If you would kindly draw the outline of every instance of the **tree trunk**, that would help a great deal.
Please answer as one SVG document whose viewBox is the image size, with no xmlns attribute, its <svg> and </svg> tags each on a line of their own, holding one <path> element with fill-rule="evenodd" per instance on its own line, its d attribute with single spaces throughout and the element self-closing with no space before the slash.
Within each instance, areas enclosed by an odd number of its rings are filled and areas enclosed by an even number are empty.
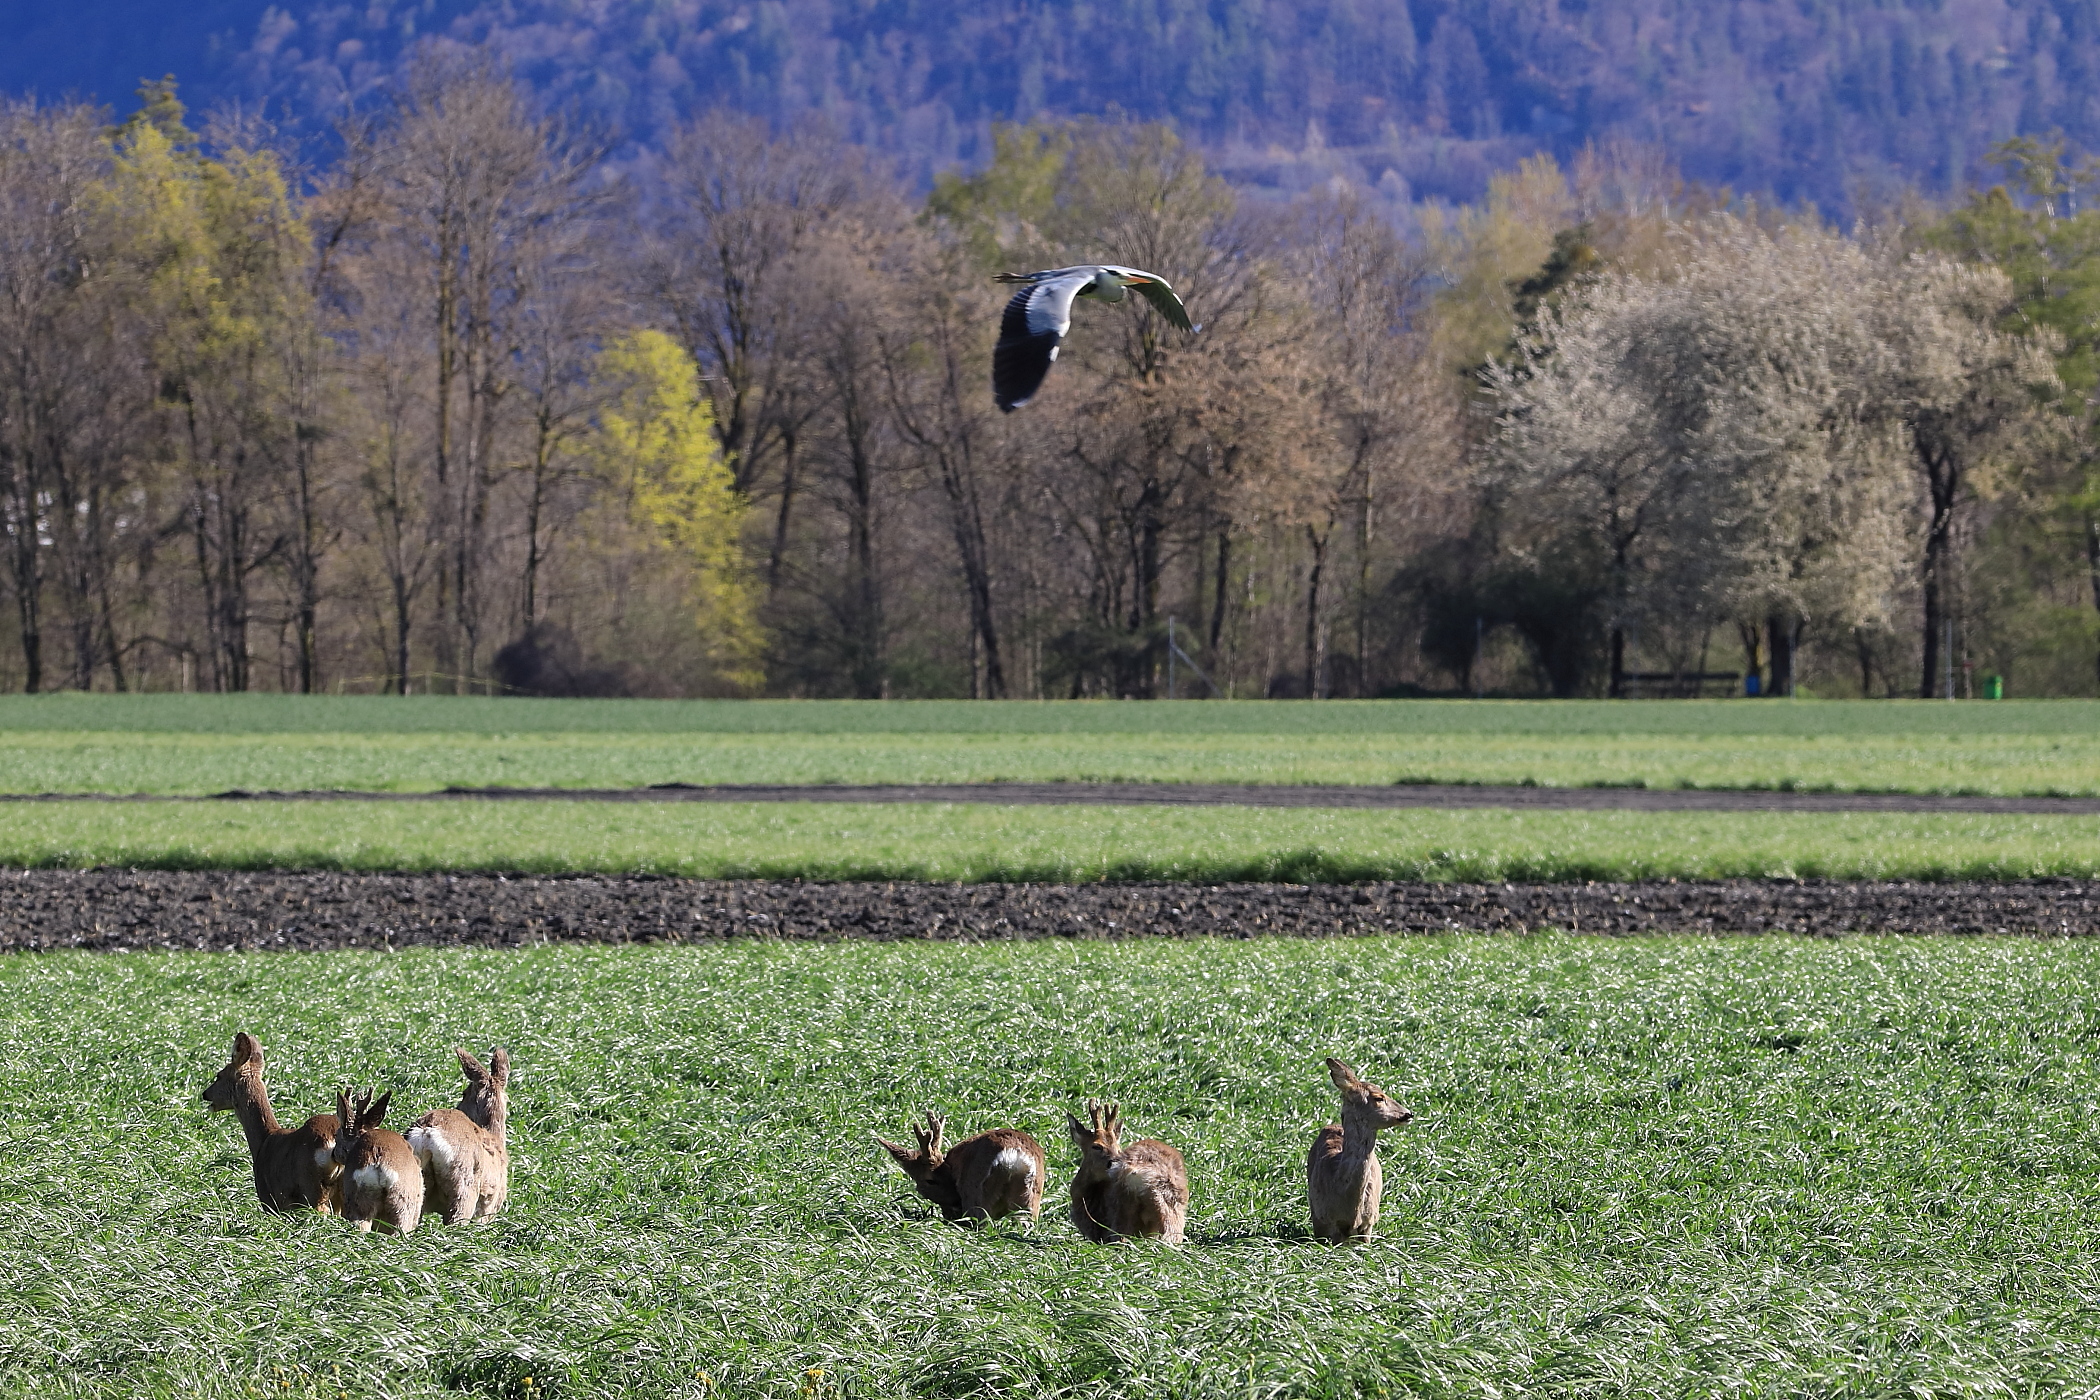
<svg viewBox="0 0 2100 1400">
<path fill-rule="evenodd" d="M 1311 525 L 1306 525 L 1306 534 L 1312 554 L 1308 575 L 1305 643 L 1306 693 L 1309 698 L 1328 699 L 1326 668 L 1326 630 L 1323 624 L 1321 593 L 1328 546 L 1332 530 L 1331 522 L 1326 530 L 1317 530 Z"/>
<path fill-rule="evenodd" d="M 1623 627 L 1614 622 L 1610 630 L 1610 670 L 1608 690 L 1609 698 L 1616 699 L 1624 698 L 1626 634 Z"/>
<path fill-rule="evenodd" d="M 523 571 L 521 604 L 523 631 L 529 633 L 537 621 L 537 576 L 542 560 L 542 549 L 540 529 L 546 494 L 551 435 L 548 421 L 544 412 L 539 415 L 531 486 L 527 506 L 527 552 Z"/>
<path fill-rule="evenodd" d="M 797 475 L 796 434 L 789 432 L 783 435 L 783 459 L 781 491 L 767 573 L 768 593 L 777 592 L 784 558 L 787 548 L 792 508 L 798 484 Z"/>
<path fill-rule="evenodd" d="M 973 650 L 982 648 L 984 692 L 992 699 L 1006 698 L 1006 685 L 992 604 L 990 576 L 981 518 L 975 497 L 952 471 L 944 471 L 943 476 L 951 504 L 951 521 L 965 573 L 965 581 L 970 600 Z M 973 690 L 977 667 L 973 666 Z"/>
<path fill-rule="evenodd" d="M 1209 658 L 1214 669 L 1221 642 L 1222 630 L 1226 614 L 1230 567 L 1231 538 L 1229 525 L 1220 524 L 1216 533 L 1214 593 L 1208 633 Z"/>
<path fill-rule="evenodd" d="M 1782 614 L 1774 613 L 1767 618 L 1768 645 L 1771 661 L 1771 677 L 1770 694 L 1779 697 L 1792 696 L 1795 687 L 1794 664 L 1794 636 L 1792 619 Z"/>
<path fill-rule="evenodd" d="M 1936 452 L 1920 441 L 1916 449 L 1926 477 L 1932 510 L 1923 558 L 1924 638 L 1920 698 L 1934 698 L 1936 679 L 1942 663 L 1941 638 L 1946 611 L 1948 577 L 1952 561 L 1952 535 L 1955 509 L 1960 485 L 1959 465 L 1951 452 Z"/>
<path fill-rule="evenodd" d="M 392 571 L 390 580 L 394 615 L 394 641 L 389 688 L 393 694 L 404 696 L 409 693 L 410 638 L 412 594 L 405 575 L 397 569 Z"/>
<path fill-rule="evenodd" d="M 2100 516 L 2088 515 L 2086 522 L 2086 545 L 2088 558 L 2089 580 L 2096 610 L 2100 612 Z M 2096 675 L 2100 675 L 2100 652 L 2096 652 Z"/>
<path fill-rule="evenodd" d="M 295 624 L 298 653 L 298 686 L 300 694 L 314 694 L 319 686 L 317 639 L 319 536 L 310 425 L 303 422 L 294 424 L 298 439 L 295 449 L 296 522 L 294 532 L 292 565 L 295 593 Z"/>
<path fill-rule="evenodd" d="M 848 644 L 856 698 L 883 699 L 885 687 L 880 586 L 876 568 L 874 477 L 871 436 L 874 429 L 849 402 L 846 413 L 846 435 L 849 505 L 848 534 L 850 582 Z"/>
<path fill-rule="evenodd" d="M 1363 491 L 1359 498 L 1356 537 L 1357 560 L 1356 599 L 1354 623 L 1354 647 L 1356 659 L 1356 696 L 1361 699 L 1373 693 L 1368 658 L 1368 618 L 1370 607 L 1370 548 L 1373 535 L 1373 481 L 1371 468 L 1367 461 L 1364 471 Z"/>
<path fill-rule="evenodd" d="M 1147 640 L 1131 692 L 1132 698 L 1155 699 L 1160 646 L 1151 639 L 1159 621 L 1158 600 L 1166 522 L 1163 518 L 1164 486 L 1156 479 L 1146 479 L 1139 494 L 1134 545 L 1134 592 L 1130 614 L 1130 631 Z"/>
</svg>

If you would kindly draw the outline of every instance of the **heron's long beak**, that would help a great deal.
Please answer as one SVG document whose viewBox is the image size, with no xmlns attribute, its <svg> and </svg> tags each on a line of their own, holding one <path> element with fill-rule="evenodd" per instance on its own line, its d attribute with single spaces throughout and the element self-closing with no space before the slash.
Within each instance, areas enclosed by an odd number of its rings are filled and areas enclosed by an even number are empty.
<svg viewBox="0 0 2100 1400">
<path fill-rule="evenodd" d="M 1124 279 L 1124 285 L 1148 285 L 1157 280 L 1149 277 L 1128 277 Z"/>
</svg>

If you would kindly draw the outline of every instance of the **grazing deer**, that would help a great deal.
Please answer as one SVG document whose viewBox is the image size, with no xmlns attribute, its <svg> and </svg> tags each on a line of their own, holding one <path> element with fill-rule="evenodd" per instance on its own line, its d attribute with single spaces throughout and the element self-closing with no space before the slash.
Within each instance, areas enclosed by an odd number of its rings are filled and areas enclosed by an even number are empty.
<svg viewBox="0 0 2100 1400">
<path fill-rule="evenodd" d="M 1317 1133 L 1308 1158 L 1308 1186 L 1312 1228 L 1317 1236 L 1331 1243 L 1370 1238 L 1377 1223 L 1382 1192 L 1382 1170 L 1375 1149 L 1379 1129 L 1409 1122 L 1412 1114 L 1378 1088 L 1363 1081 L 1351 1067 L 1332 1056 L 1325 1061 L 1334 1085 L 1341 1091 L 1342 1124 L 1324 1126 Z"/>
<path fill-rule="evenodd" d="M 375 1100 L 368 1089 L 353 1101 L 347 1088 L 337 1093 L 340 1128 L 333 1154 L 342 1171 L 340 1212 L 345 1220 L 369 1232 L 375 1223 L 403 1234 L 414 1232 L 423 1212 L 425 1188 L 421 1167 L 405 1138 L 380 1126 L 390 1102 L 390 1093 Z"/>
<path fill-rule="evenodd" d="M 200 1095 L 210 1111 L 233 1111 L 242 1125 L 251 1157 L 255 1187 L 264 1208 L 281 1213 L 309 1207 L 327 1213 L 337 1208 L 341 1171 L 332 1156 L 340 1129 L 336 1117 L 316 1114 L 295 1130 L 282 1128 L 273 1112 L 263 1076 L 264 1052 L 257 1038 L 244 1031 L 234 1038 L 230 1061 Z"/>
<path fill-rule="evenodd" d="M 1082 1235 L 1095 1242 L 1114 1243 L 1126 1238 L 1158 1237 L 1173 1245 L 1183 1242 L 1189 1196 L 1185 1164 L 1180 1152 L 1163 1141 L 1146 1139 L 1121 1147 L 1119 1105 L 1090 1102 L 1088 1124 L 1067 1113 L 1070 1132 L 1082 1158 L 1071 1185 L 1071 1219 Z"/>
<path fill-rule="evenodd" d="M 1029 1133 L 1011 1128 L 993 1129 L 963 1141 L 944 1155 L 942 1149 L 945 1120 L 929 1109 L 925 1127 L 912 1127 L 918 1144 L 915 1150 L 875 1136 L 924 1196 L 937 1205 L 947 1221 L 997 1219 L 1019 1212 L 1033 1221 L 1039 1212 L 1046 1171 L 1045 1151 Z"/>
<path fill-rule="evenodd" d="M 501 1210 L 508 1196 L 507 1106 L 508 1052 L 499 1047 L 492 1050 L 487 1068 L 466 1049 L 456 1051 L 468 1082 L 457 1109 L 437 1109 L 417 1119 L 403 1135 L 421 1167 L 425 1188 L 423 1211 L 440 1215 L 447 1225 L 491 1217 Z"/>
</svg>

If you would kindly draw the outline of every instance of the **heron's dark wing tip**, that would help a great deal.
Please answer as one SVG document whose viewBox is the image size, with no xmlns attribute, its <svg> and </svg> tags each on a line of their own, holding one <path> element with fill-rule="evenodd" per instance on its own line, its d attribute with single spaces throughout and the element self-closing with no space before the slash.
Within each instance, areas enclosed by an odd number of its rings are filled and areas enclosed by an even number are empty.
<svg viewBox="0 0 2100 1400">
<path fill-rule="evenodd" d="M 996 400 L 1002 411 L 1009 413 L 1029 402 L 1041 386 L 1056 358 L 1062 336 L 1055 331 L 1046 331 L 1031 335 L 1003 336 L 995 347 L 993 359 L 993 384 Z"/>
</svg>

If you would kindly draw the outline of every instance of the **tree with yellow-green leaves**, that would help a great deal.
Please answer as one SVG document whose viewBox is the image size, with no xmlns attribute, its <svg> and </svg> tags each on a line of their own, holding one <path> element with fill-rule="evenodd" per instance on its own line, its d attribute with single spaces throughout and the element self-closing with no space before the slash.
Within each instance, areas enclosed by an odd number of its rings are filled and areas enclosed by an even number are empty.
<svg viewBox="0 0 2100 1400">
<path fill-rule="evenodd" d="M 286 547 L 279 507 L 300 430 L 288 370 L 293 342 L 304 339 L 315 315 L 303 276 L 313 245 L 273 153 L 228 143 L 216 157 L 205 154 L 188 128 L 171 83 L 147 84 L 142 108 L 113 135 L 114 159 L 104 193 L 136 314 L 141 320 L 166 425 L 159 448 L 177 494 L 202 602 L 208 673 L 215 690 L 249 689 L 252 579 Z"/>
<path fill-rule="evenodd" d="M 625 522 L 681 579 L 708 654 L 721 678 L 740 689 L 755 688 L 763 680 L 759 662 L 763 640 L 739 541 L 749 502 L 737 492 L 719 446 L 694 360 L 673 338 L 660 331 L 644 330 L 611 342 L 598 356 L 594 375 L 604 399 L 587 451 Z"/>
</svg>

